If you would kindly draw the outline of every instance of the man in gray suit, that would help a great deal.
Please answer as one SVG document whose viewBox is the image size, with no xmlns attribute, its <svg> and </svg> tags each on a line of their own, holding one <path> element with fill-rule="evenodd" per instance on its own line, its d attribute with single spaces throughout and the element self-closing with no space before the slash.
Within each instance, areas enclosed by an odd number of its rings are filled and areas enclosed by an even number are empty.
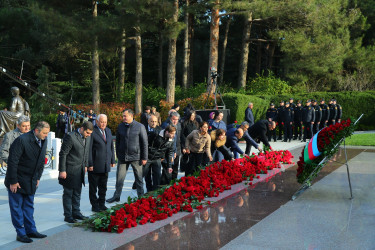
<svg viewBox="0 0 375 250">
<path fill-rule="evenodd" d="M 80 200 L 82 188 L 82 184 L 85 185 L 84 177 L 88 166 L 88 159 L 90 147 L 90 136 L 93 131 L 93 124 L 86 120 L 79 129 L 65 135 L 59 155 L 59 183 L 64 187 L 63 195 L 64 221 L 71 223 L 75 223 L 77 219 L 82 220 L 87 218 L 81 214 L 80 207 Z"/>
<path fill-rule="evenodd" d="M 21 135 L 30 131 L 30 118 L 27 116 L 22 115 L 17 121 L 17 128 L 5 134 L 4 139 L 0 147 L 0 159 L 4 161 L 6 163 L 8 163 L 9 151 L 11 145 L 14 141 L 15 139 Z"/>
</svg>

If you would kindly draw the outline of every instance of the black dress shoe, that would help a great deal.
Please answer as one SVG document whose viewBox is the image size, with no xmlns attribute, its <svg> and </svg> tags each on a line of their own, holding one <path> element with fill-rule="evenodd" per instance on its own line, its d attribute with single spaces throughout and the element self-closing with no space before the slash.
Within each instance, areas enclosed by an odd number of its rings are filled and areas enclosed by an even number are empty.
<svg viewBox="0 0 375 250">
<path fill-rule="evenodd" d="M 40 232 L 35 232 L 27 234 L 28 237 L 31 238 L 43 238 L 47 237 L 47 235 L 39 233 Z"/>
<path fill-rule="evenodd" d="M 22 236 L 18 236 L 17 235 L 16 240 L 21 242 L 24 243 L 31 243 L 34 241 L 27 236 L 28 235 L 24 235 Z"/>
<path fill-rule="evenodd" d="M 92 212 L 99 212 L 102 211 L 98 208 L 100 207 L 92 207 Z"/>
<path fill-rule="evenodd" d="M 120 200 L 120 198 L 114 197 L 111 198 L 106 200 L 107 203 L 119 202 Z"/>
<path fill-rule="evenodd" d="M 77 221 L 77 220 L 70 217 L 65 217 L 64 220 L 65 222 L 72 223 L 76 223 Z"/>
<path fill-rule="evenodd" d="M 77 215 L 73 215 L 73 219 L 84 220 L 89 218 L 81 214 Z"/>
<path fill-rule="evenodd" d="M 101 205 L 99 208 L 100 211 L 104 211 L 108 209 L 109 208 L 104 205 Z"/>
</svg>

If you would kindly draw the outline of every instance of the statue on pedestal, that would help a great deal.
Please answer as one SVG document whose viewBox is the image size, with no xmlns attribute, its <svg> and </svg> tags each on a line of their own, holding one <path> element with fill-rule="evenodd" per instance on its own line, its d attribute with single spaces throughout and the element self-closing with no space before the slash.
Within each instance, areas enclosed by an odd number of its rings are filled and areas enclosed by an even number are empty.
<svg viewBox="0 0 375 250">
<path fill-rule="evenodd" d="M 28 103 L 20 96 L 20 91 L 18 87 L 11 87 L 11 92 L 13 96 L 11 104 L 9 111 L 4 110 L 0 111 L 0 137 L 3 137 L 5 133 L 9 132 L 15 129 L 16 127 L 16 123 L 18 119 L 21 115 L 29 116 L 30 118 L 30 111 Z"/>
</svg>

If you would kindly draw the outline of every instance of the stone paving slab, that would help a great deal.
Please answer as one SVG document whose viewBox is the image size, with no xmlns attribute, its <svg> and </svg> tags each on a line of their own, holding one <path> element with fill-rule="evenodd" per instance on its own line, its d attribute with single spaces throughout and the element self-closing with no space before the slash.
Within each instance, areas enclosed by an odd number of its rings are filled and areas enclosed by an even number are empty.
<svg viewBox="0 0 375 250">
<path fill-rule="evenodd" d="M 347 175 L 345 165 L 341 167 L 309 188 L 294 201 L 289 202 L 230 242 L 221 249 L 375 249 L 375 169 L 375 152 L 364 152 L 349 161 L 354 200 L 350 198 Z"/>
</svg>

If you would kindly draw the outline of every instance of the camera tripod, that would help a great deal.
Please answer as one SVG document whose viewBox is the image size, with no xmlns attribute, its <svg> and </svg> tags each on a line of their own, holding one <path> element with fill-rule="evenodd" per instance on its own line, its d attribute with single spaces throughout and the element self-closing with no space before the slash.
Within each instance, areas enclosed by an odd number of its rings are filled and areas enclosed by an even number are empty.
<svg viewBox="0 0 375 250">
<path fill-rule="evenodd" d="M 217 80 L 218 74 L 215 67 L 211 67 L 211 80 L 212 84 L 208 84 L 207 91 L 207 95 L 204 107 L 204 109 L 206 109 L 209 99 L 212 88 L 214 88 L 214 109 L 218 110 L 219 108 L 221 109 L 225 109 L 225 104 L 222 98 L 222 97 Z M 218 106 L 217 101 L 217 95 L 219 95 L 219 97 L 222 103 L 222 106 Z"/>
</svg>

